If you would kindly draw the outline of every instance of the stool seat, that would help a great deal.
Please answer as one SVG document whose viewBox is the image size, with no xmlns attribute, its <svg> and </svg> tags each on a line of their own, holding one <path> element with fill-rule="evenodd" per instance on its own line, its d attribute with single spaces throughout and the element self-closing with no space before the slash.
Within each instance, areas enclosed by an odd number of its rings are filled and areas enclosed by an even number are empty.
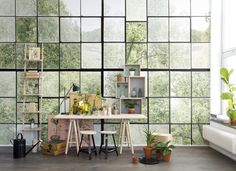
<svg viewBox="0 0 236 171">
<path fill-rule="evenodd" d="M 100 131 L 101 134 L 110 134 L 108 135 L 116 134 L 116 131 Z"/>
<path fill-rule="evenodd" d="M 96 131 L 88 130 L 84 130 L 79 132 L 82 134 L 87 135 L 95 135 L 96 133 Z"/>
</svg>

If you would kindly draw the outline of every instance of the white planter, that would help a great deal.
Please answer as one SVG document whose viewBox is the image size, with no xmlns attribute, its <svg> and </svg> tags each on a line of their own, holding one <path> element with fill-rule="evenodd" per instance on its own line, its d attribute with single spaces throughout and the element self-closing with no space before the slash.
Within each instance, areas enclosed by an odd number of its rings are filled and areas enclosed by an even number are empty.
<svg viewBox="0 0 236 171">
<path fill-rule="evenodd" d="M 34 128 L 34 123 L 32 122 L 30 126 L 32 128 Z"/>
<path fill-rule="evenodd" d="M 135 71 L 129 71 L 129 75 L 132 76 L 136 75 L 135 74 Z"/>
</svg>

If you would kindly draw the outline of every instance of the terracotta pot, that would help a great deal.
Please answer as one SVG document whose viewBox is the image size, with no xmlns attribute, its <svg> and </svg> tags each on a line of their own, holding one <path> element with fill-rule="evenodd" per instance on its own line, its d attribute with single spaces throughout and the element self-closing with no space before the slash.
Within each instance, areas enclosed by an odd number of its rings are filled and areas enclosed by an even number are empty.
<svg viewBox="0 0 236 171">
<path fill-rule="evenodd" d="M 151 147 L 145 147 L 143 148 L 144 154 L 146 159 L 149 160 L 151 159 L 152 155 L 153 148 Z"/>
<path fill-rule="evenodd" d="M 230 119 L 230 122 L 231 126 L 236 126 L 236 119 Z"/>
<path fill-rule="evenodd" d="M 171 155 L 172 151 L 170 150 L 169 149 L 169 153 L 165 156 L 162 155 L 162 159 L 165 161 L 170 161 L 171 157 Z"/>
<path fill-rule="evenodd" d="M 139 161 L 139 157 L 137 156 L 132 156 L 132 163 L 137 164 Z"/>
<path fill-rule="evenodd" d="M 159 151 L 157 151 L 156 153 L 156 157 L 160 162 L 162 159 L 162 153 Z"/>
<path fill-rule="evenodd" d="M 128 108 L 128 114 L 134 114 L 135 112 L 135 108 Z"/>
</svg>

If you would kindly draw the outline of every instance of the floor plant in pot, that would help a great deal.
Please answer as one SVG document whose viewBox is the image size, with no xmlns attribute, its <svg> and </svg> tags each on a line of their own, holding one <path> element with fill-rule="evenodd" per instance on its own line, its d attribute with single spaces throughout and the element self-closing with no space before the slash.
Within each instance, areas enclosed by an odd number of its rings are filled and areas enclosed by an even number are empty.
<svg viewBox="0 0 236 171">
<path fill-rule="evenodd" d="M 220 71 L 221 80 L 224 82 L 227 88 L 227 91 L 222 92 L 221 95 L 221 99 L 223 100 L 227 100 L 228 102 L 228 107 L 226 108 L 227 114 L 230 119 L 230 124 L 234 126 L 236 125 L 236 104 L 234 96 L 234 92 L 236 92 L 236 85 L 231 83 L 230 82 L 230 76 L 231 76 L 233 72 L 232 68 L 231 70 L 229 70 L 225 68 L 221 68 Z"/>
<path fill-rule="evenodd" d="M 143 149 L 146 160 L 150 160 L 152 156 L 152 153 L 154 148 L 153 148 L 155 141 L 155 137 L 152 132 L 153 131 L 148 130 L 150 129 L 145 129 L 144 134 L 145 132 L 146 140 L 146 145 Z"/>
<path fill-rule="evenodd" d="M 157 143 L 155 148 L 157 153 L 157 158 L 159 157 L 158 154 L 159 153 L 161 153 L 161 158 L 158 158 L 163 160 L 166 161 L 170 161 L 172 152 L 172 149 L 176 147 L 170 143 L 172 142 L 169 141 L 167 142 L 161 142 Z"/>
</svg>

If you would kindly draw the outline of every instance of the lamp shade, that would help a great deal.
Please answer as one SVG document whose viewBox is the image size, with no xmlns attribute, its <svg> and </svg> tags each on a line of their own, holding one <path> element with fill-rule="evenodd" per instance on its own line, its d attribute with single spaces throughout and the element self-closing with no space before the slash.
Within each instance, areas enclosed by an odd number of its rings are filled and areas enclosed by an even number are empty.
<svg viewBox="0 0 236 171">
<path fill-rule="evenodd" d="M 73 84 L 73 89 L 72 90 L 73 92 L 80 91 L 80 87 L 74 83 Z"/>
</svg>

